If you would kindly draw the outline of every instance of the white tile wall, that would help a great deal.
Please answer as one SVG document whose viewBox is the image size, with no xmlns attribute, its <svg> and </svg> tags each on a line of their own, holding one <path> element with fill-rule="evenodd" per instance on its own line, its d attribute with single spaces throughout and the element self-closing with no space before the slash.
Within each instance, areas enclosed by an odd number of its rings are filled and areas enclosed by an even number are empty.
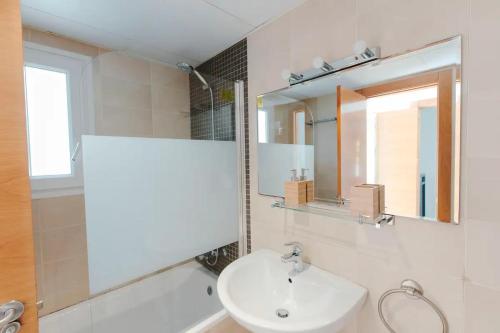
<svg viewBox="0 0 500 333">
<path fill-rule="evenodd" d="M 378 0 L 308 0 L 305 4 L 248 36 L 252 224 L 252 249 L 271 248 L 282 251 L 284 241 L 297 240 L 305 244 L 307 257 L 312 263 L 362 284 L 370 290 L 370 296 L 358 319 L 356 328 L 349 331 L 361 333 L 386 333 L 379 320 L 376 308 L 379 296 L 387 289 L 397 287 L 403 278 L 412 277 L 422 283 L 428 297 L 432 299 L 444 310 L 450 323 L 450 332 L 485 333 L 500 332 L 500 304 L 498 300 L 500 292 L 500 218 L 497 210 L 500 205 L 500 147 L 499 114 L 500 68 L 497 55 L 500 50 L 500 3 L 496 0 Z M 301 71 L 309 67 L 313 57 L 319 55 L 327 59 L 340 57 L 351 53 L 351 48 L 356 39 L 364 39 L 372 46 L 381 46 L 383 55 L 399 52 L 459 34 L 464 37 L 463 42 L 462 181 L 461 203 L 462 225 L 456 226 L 399 218 L 396 227 L 376 230 L 369 227 L 340 223 L 329 218 L 298 213 L 285 212 L 270 207 L 273 199 L 257 195 L 257 160 L 255 98 L 258 94 L 284 87 L 286 83 L 280 77 L 281 70 Z M 439 332 L 439 326 L 435 316 L 418 303 L 395 299 L 387 308 L 398 332 Z"/>
<path fill-rule="evenodd" d="M 483 287 L 470 283 L 465 283 L 465 301 L 466 305 L 465 318 L 465 332 L 469 332 L 473 333 L 477 332 L 481 332 L 495 333 L 499 331 L 500 323 L 500 318 L 498 310 L 500 307 L 500 291 Z"/>
<path fill-rule="evenodd" d="M 87 301 L 41 318 L 39 321 L 39 333 L 92 333 L 92 328 L 91 307 L 90 302 Z"/>
</svg>

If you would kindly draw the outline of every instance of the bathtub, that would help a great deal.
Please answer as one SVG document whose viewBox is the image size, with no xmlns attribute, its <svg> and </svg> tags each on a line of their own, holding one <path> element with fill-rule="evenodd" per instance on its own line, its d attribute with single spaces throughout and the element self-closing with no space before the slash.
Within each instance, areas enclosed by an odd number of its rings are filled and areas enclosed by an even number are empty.
<svg viewBox="0 0 500 333">
<path fill-rule="evenodd" d="M 40 333 L 128 333 L 149 332 L 156 333 L 201 332 L 200 327 L 210 327 L 207 321 L 213 323 L 217 321 L 209 318 L 219 318 L 224 312 L 217 295 L 216 284 L 217 277 L 194 260 L 186 263 L 115 290 L 95 297 L 65 309 L 40 318 Z"/>
</svg>

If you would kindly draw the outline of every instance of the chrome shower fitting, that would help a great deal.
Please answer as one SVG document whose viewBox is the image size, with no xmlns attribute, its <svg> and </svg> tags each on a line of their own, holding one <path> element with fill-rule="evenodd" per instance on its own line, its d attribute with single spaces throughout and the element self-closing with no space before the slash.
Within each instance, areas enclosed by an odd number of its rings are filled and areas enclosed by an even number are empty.
<svg viewBox="0 0 500 333">
<path fill-rule="evenodd" d="M 212 250 L 209 255 L 205 257 L 205 262 L 210 266 L 215 266 L 217 264 L 219 256 L 219 249 L 215 249 L 217 250 Z M 211 257 L 215 257 L 215 261 L 211 262 L 210 263 L 210 259 Z"/>
<path fill-rule="evenodd" d="M 202 84 L 202 86 L 203 90 L 204 90 L 208 89 L 210 94 L 211 102 L 211 134 L 212 140 L 215 140 L 215 136 L 214 113 L 214 100 L 213 91 L 208 82 L 194 67 L 187 63 L 183 62 L 180 62 L 176 64 L 178 68 L 189 75 L 190 74 L 194 74 Z"/>
</svg>

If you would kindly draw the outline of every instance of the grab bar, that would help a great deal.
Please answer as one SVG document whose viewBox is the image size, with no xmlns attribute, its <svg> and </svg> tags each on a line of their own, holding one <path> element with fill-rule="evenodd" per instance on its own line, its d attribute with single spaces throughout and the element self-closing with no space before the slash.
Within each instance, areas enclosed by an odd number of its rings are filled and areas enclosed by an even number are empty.
<svg viewBox="0 0 500 333">
<path fill-rule="evenodd" d="M 309 121 L 305 122 L 305 124 L 311 126 L 317 124 L 329 122 L 335 122 L 337 121 L 337 117 L 333 117 L 333 118 L 320 119 L 320 120 L 313 121 Z"/>
<path fill-rule="evenodd" d="M 75 146 L 71 155 L 71 159 L 73 162 L 77 162 L 76 161 L 79 155 L 80 147 L 80 141 L 78 141 Z"/>
<path fill-rule="evenodd" d="M 433 310 L 437 313 L 441 320 L 443 329 L 442 332 L 447 333 L 449 332 L 448 323 L 446 318 L 442 311 L 431 301 L 423 295 L 423 288 L 415 280 L 407 279 L 402 281 L 400 289 L 391 289 L 382 294 L 379 300 L 378 305 L 378 310 L 379 316 L 383 323 L 390 333 L 396 333 L 388 323 L 386 320 L 382 311 L 382 304 L 386 297 L 393 294 L 400 293 L 406 294 L 411 297 L 417 299 L 422 300 L 432 307 Z"/>
</svg>

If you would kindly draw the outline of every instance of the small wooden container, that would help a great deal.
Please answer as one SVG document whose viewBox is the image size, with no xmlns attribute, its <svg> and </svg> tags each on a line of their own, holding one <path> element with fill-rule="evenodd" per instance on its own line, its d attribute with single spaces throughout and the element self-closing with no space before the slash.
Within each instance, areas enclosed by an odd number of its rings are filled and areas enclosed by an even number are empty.
<svg viewBox="0 0 500 333">
<path fill-rule="evenodd" d="M 374 186 L 378 187 L 379 193 L 379 210 L 380 214 L 384 214 L 385 212 L 385 186 L 380 184 L 361 184 L 364 185 Z"/>
<path fill-rule="evenodd" d="M 379 187 L 379 208 L 380 214 L 384 214 L 385 212 L 385 186 L 383 185 L 378 185 Z"/>
<path fill-rule="evenodd" d="M 294 205 L 305 204 L 307 201 L 307 181 L 285 181 L 285 205 Z"/>
<path fill-rule="evenodd" d="M 314 201 L 314 181 L 312 180 L 308 180 L 304 181 L 306 184 L 306 192 L 307 190 L 306 196 L 306 200 L 307 202 L 311 202 Z"/>
<path fill-rule="evenodd" d="M 380 204 L 379 197 L 380 189 L 378 185 L 363 184 L 351 187 L 351 202 L 350 207 L 352 214 L 357 216 L 362 215 L 368 217 L 375 218 L 380 215 Z"/>
</svg>

